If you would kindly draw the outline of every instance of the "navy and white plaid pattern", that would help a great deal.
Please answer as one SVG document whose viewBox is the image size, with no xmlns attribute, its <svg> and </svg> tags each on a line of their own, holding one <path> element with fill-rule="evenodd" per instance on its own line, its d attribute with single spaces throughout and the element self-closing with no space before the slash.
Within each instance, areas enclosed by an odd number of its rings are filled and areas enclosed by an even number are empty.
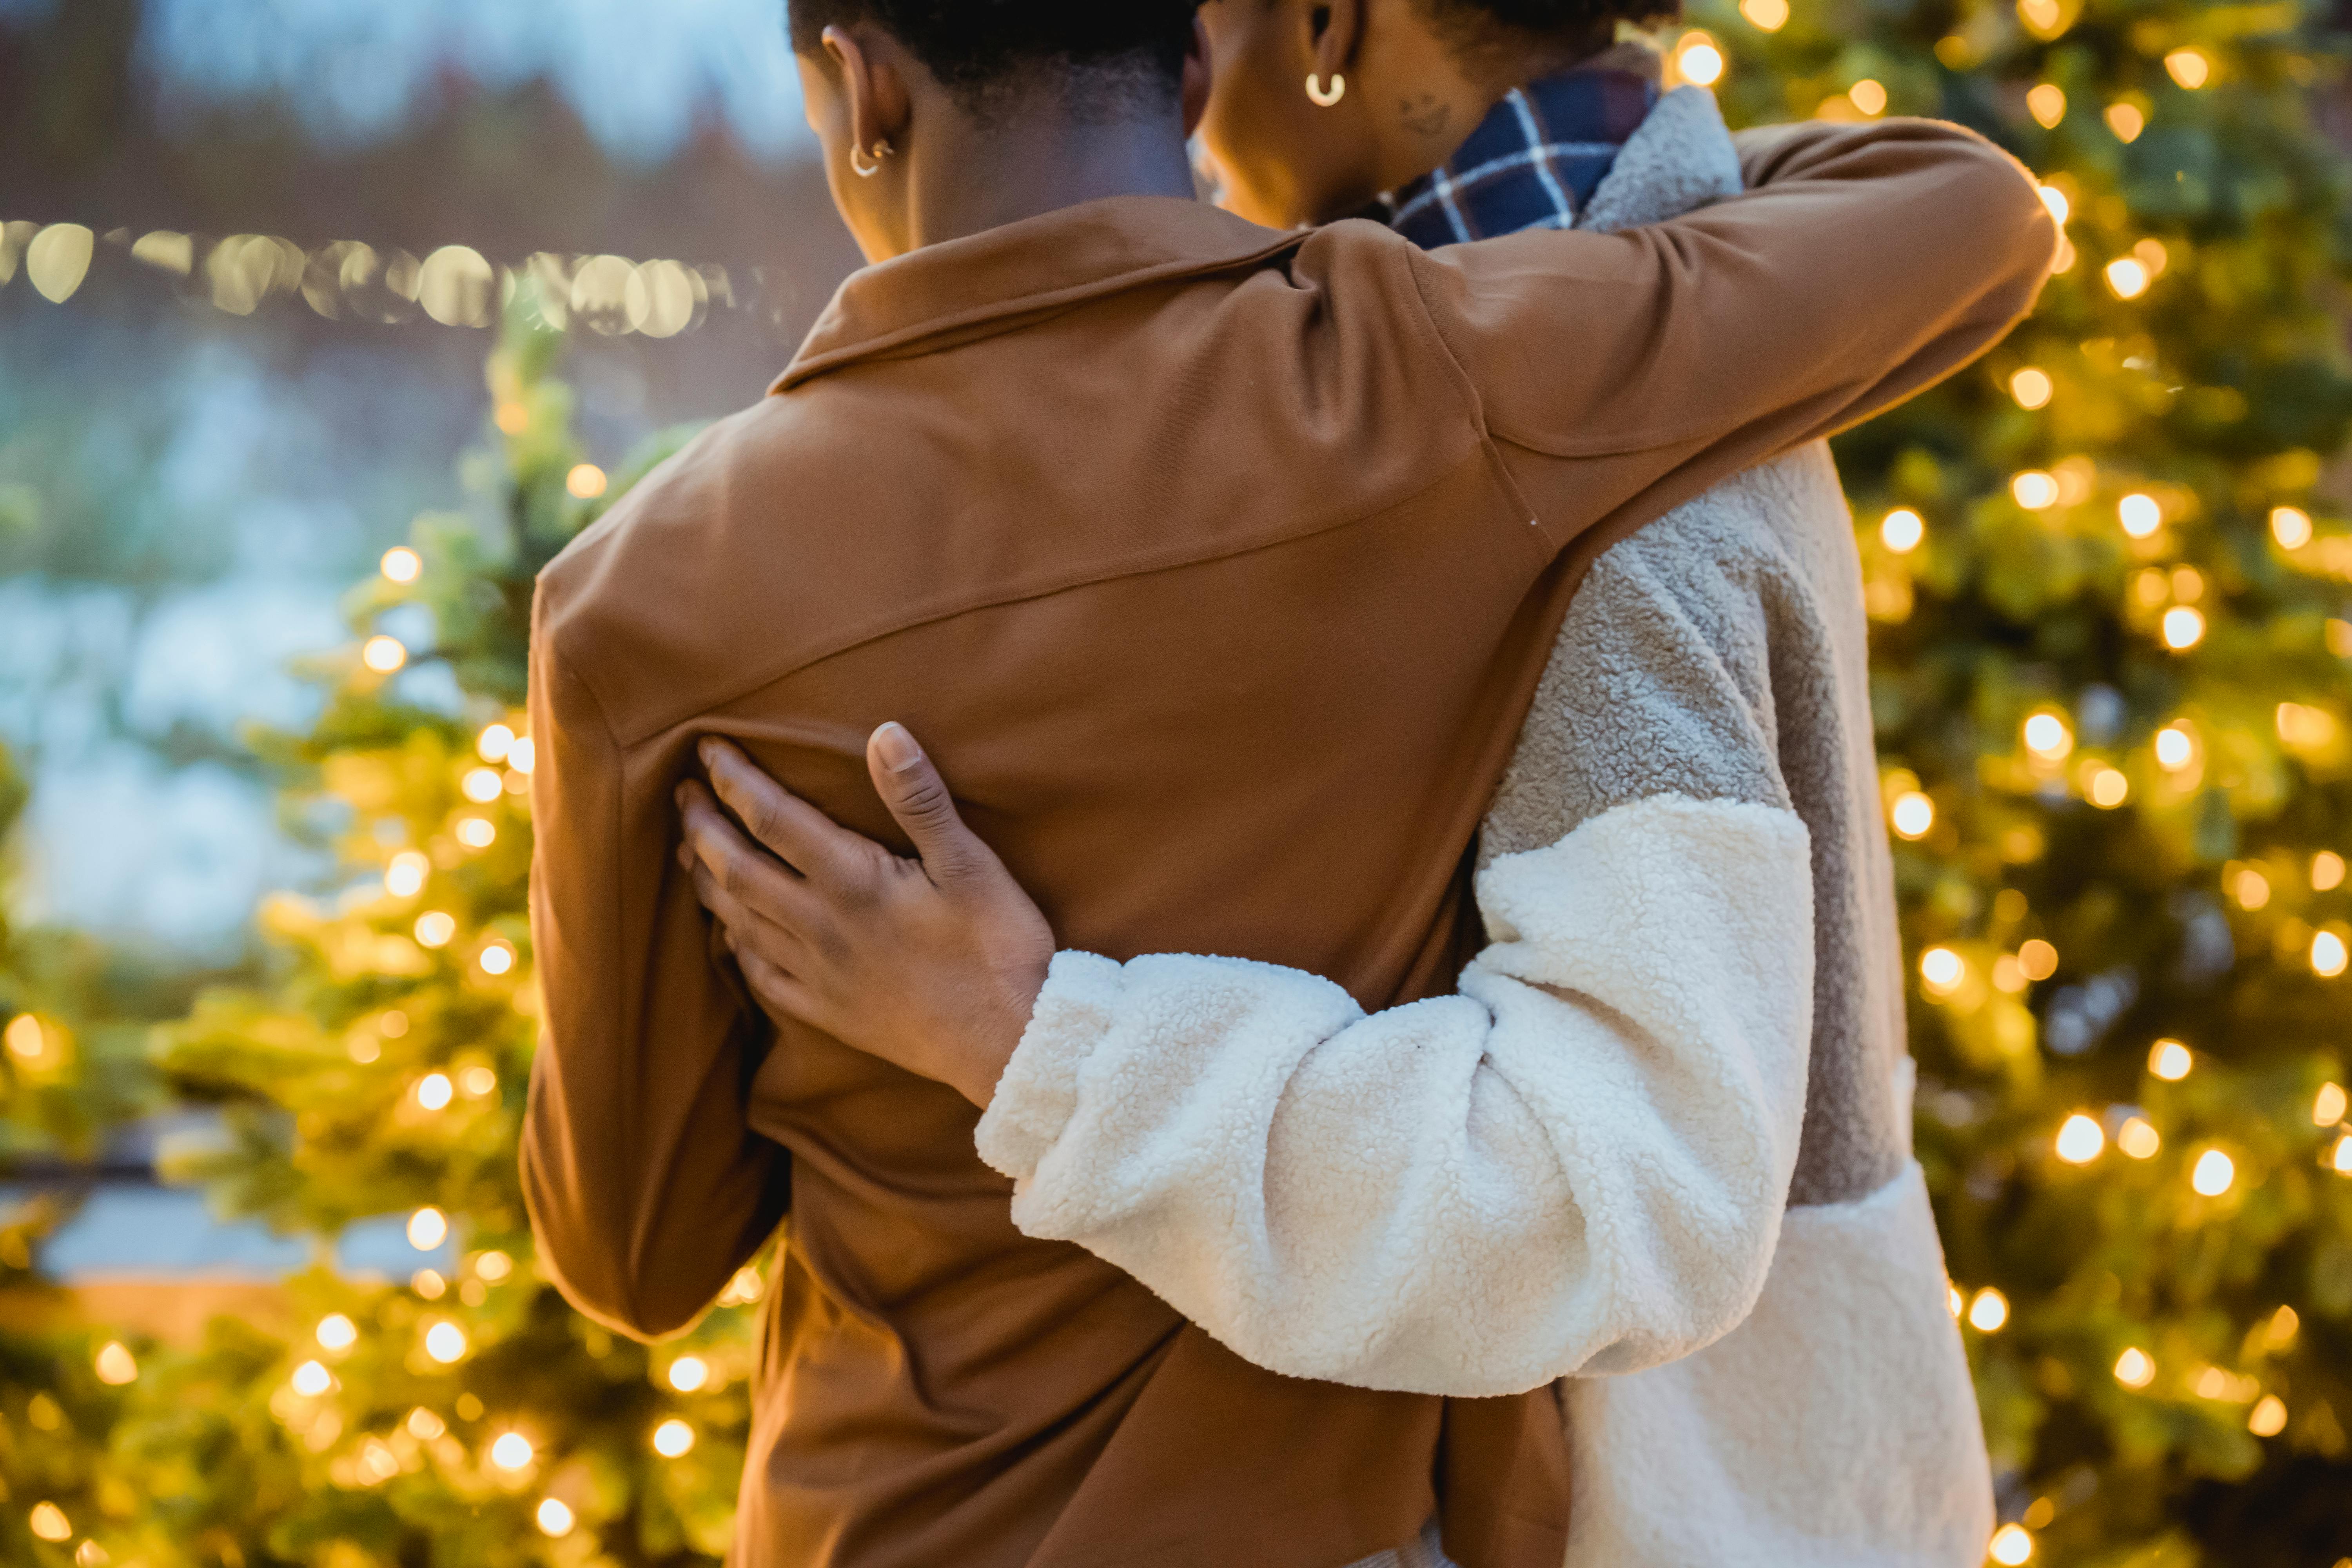
<svg viewBox="0 0 2352 1568">
<path fill-rule="evenodd" d="M 1656 85 L 1640 74 L 1612 69 L 1570 70 L 1508 91 L 1445 164 L 1394 193 L 1391 223 L 1396 230 L 1425 249 L 1534 228 L 1569 228 L 1658 95 Z"/>
</svg>

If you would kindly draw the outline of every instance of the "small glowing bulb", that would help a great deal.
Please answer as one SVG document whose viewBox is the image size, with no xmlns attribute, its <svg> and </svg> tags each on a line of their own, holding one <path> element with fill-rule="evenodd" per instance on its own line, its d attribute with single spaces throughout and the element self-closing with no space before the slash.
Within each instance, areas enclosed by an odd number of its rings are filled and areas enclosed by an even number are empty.
<svg viewBox="0 0 2352 1568">
<path fill-rule="evenodd" d="M 495 842 L 497 832 L 495 826 L 485 818 L 470 816 L 459 820 L 456 827 L 456 835 L 461 843 L 471 848 L 484 848 Z"/>
<path fill-rule="evenodd" d="M 671 1387 L 680 1393 L 694 1393 L 704 1387 L 709 1380 L 709 1367 L 702 1358 L 691 1354 L 679 1357 L 670 1364 L 667 1375 Z"/>
<path fill-rule="evenodd" d="M 514 731 L 505 723 L 493 723 L 483 730 L 478 738 L 477 746 L 478 754 L 487 763 L 496 763 L 505 760 L 515 738 Z"/>
<path fill-rule="evenodd" d="M 2347 1132 L 2339 1137 L 2334 1146 L 2329 1161 L 2330 1166 L 2335 1173 L 2341 1175 L 2352 1175 L 2352 1132 Z"/>
<path fill-rule="evenodd" d="M 475 1271 L 478 1277 L 489 1283 L 499 1283 L 511 1276 L 513 1266 L 512 1259 L 502 1251 L 490 1250 L 482 1252 L 475 1261 Z"/>
<path fill-rule="evenodd" d="M 2021 737 L 2026 749 L 2035 756 L 2045 761 L 2062 760 L 2073 751 L 2074 736 L 2063 720 L 2054 712 L 2042 711 L 2030 716 L 2022 725 Z"/>
<path fill-rule="evenodd" d="M 2314 934 L 2309 950 L 2309 961 L 2314 973 L 2323 978 L 2333 979 L 2344 973 L 2347 965 L 2347 948 L 2344 938 L 2335 931 L 2324 930 Z"/>
<path fill-rule="evenodd" d="M 1907 553 L 1923 542 L 1925 532 L 1924 521 L 1916 511 L 1906 508 L 1900 508 L 1890 511 L 1882 521 L 1880 534 L 1883 543 L 1895 553 Z"/>
<path fill-rule="evenodd" d="M 2291 1305 L 2281 1304 L 2264 1330 L 2265 1347 L 2273 1351 L 2283 1350 L 2292 1344 L 2299 1330 L 2300 1322 L 2299 1316 Z"/>
<path fill-rule="evenodd" d="M 535 1457 L 535 1449 L 530 1439 L 520 1432 L 508 1431 L 496 1437 L 489 1449 L 490 1462 L 498 1468 L 510 1471 L 519 1471 L 528 1467 Z"/>
<path fill-rule="evenodd" d="M 1986 1287 L 1977 1292 L 1969 1305 L 1968 1320 L 1971 1326 L 1982 1332 L 1990 1333 L 1999 1331 L 2007 1322 L 2010 1313 L 2009 1305 L 2005 1297 L 1997 1288 Z"/>
<path fill-rule="evenodd" d="M 515 949 L 502 939 L 488 944 L 478 955 L 478 963 L 485 973 L 495 976 L 505 974 L 513 969 L 516 959 Z"/>
<path fill-rule="evenodd" d="M 2236 901 L 2247 910 L 2257 910 L 2266 906 L 2271 899 L 2271 886 L 2268 879 L 2257 868 L 2248 867 L 2242 869 L 2234 879 L 2231 890 Z"/>
<path fill-rule="evenodd" d="M 2155 1076 L 2167 1081 L 2179 1081 L 2189 1075 L 2193 1066 L 2193 1055 L 2184 1042 L 2172 1038 L 2160 1038 L 2152 1046 L 2148 1060 L 2148 1070 Z"/>
<path fill-rule="evenodd" d="M 459 1085 L 466 1094 L 473 1098 L 483 1098 L 492 1093 L 497 1088 L 497 1075 L 493 1069 L 485 1066 L 476 1065 L 466 1068 L 459 1076 Z M 490 1258 L 503 1255 L 489 1254 Z"/>
<path fill-rule="evenodd" d="M 2115 809 L 2125 803 L 2129 794 L 2129 779 L 2118 770 L 2102 766 L 2091 773 L 2086 787 L 2086 796 L 2094 805 L 2103 809 Z"/>
<path fill-rule="evenodd" d="M 381 574 L 391 582 L 404 584 L 415 582 L 421 574 L 422 564 L 418 552 L 406 547 L 394 547 L 384 552 L 380 563 Z"/>
<path fill-rule="evenodd" d="M 2063 89 L 2054 84 L 2045 82 L 2037 85 L 2029 90 L 2026 97 L 2027 106 L 2033 119 L 2046 130 L 2056 127 L 2063 118 L 2067 108 L 2066 96 Z"/>
<path fill-rule="evenodd" d="M 2248 1418 L 2248 1430 L 2257 1436 L 2271 1437 L 2278 1436 L 2287 1425 L 2288 1411 L 2283 1401 L 2276 1394 L 2265 1394 L 2253 1407 Z"/>
<path fill-rule="evenodd" d="M 2129 300 L 2146 292 L 2150 280 L 2147 267 L 2137 258 L 2125 257 L 2113 260 L 2105 268 L 2104 276 L 2108 287 L 2118 299 Z"/>
<path fill-rule="evenodd" d="M 673 1418 L 660 1423 L 653 1433 L 651 1442 L 656 1452 L 665 1458 L 677 1458 L 689 1452 L 695 1445 L 696 1436 L 692 1427 L 683 1420 Z"/>
<path fill-rule="evenodd" d="M 453 1099 L 454 1086 L 447 1075 L 437 1071 L 426 1075 L 418 1080 L 414 1092 L 417 1103 L 426 1110 L 436 1111 L 446 1108 Z"/>
<path fill-rule="evenodd" d="M 338 1352 L 348 1350 L 357 1342 L 358 1332 L 354 1321 L 341 1312 L 330 1314 L 319 1321 L 313 1334 L 322 1348 Z"/>
<path fill-rule="evenodd" d="M 2321 850 L 2314 855 L 2310 869 L 2310 883 L 2315 891 L 2330 891 L 2343 884 L 2347 874 L 2347 865 L 2342 857 L 2332 851 Z"/>
<path fill-rule="evenodd" d="M 2209 1149 L 2199 1157 L 2192 1170 L 2190 1185 L 2199 1194 L 2209 1197 L 2218 1196 L 2229 1191 L 2235 1180 L 2235 1165 L 2229 1155 L 2218 1149 Z"/>
<path fill-rule="evenodd" d="M 384 878 L 386 891 L 394 897 L 404 898 L 413 896 L 423 889 L 430 869 L 429 858 L 421 852 L 411 850 L 395 855 L 388 866 Z"/>
<path fill-rule="evenodd" d="M 2081 1165 L 2090 1163 L 2103 1152 L 2105 1142 L 2105 1133 L 2098 1122 L 2089 1116 L 2078 1112 L 2068 1117 L 2057 1133 L 2054 1147 L 2058 1158 L 2067 1163 Z"/>
<path fill-rule="evenodd" d="M 313 1360 L 305 1362 L 296 1368 L 289 1380 L 291 1387 L 297 1394 L 306 1397 L 317 1397 L 327 1393 L 333 1385 L 332 1376 L 320 1362 Z"/>
<path fill-rule="evenodd" d="M 609 486 L 607 477 L 602 469 L 592 464 L 582 463 L 571 469 L 567 475 L 566 487 L 570 494 L 580 500 L 592 500 L 602 496 Z"/>
<path fill-rule="evenodd" d="M 2177 651 L 2184 651 L 2196 646 L 2204 637 L 2206 626 L 2205 618 L 2201 613 L 2187 605 L 2176 605 L 2164 614 L 2161 624 L 2162 636 L 2167 647 Z"/>
<path fill-rule="evenodd" d="M 2282 548 L 2291 551 L 2300 549 L 2310 542 L 2314 533 L 2314 527 L 2308 513 L 2298 508 L 2283 506 L 2273 509 L 2270 516 L 2270 525 L 2273 537 Z"/>
<path fill-rule="evenodd" d="M 499 798 L 503 787 L 499 773 L 488 766 L 470 770 L 464 777 L 461 786 L 463 794 L 469 799 L 480 804 L 486 804 Z"/>
<path fill-rule="evenodd" d="M 48 1048 L 46 1035 L 38 1020 L 34 1015 L 27 1013 L 17 1016 L 7 1026 L 3 1037 L 8 1054 L 26 1063 L 39 1063 L 46 1056 Z"/>
<path fill-rule="evenodd" d="M 2124 531 L 2132 538 L 2146 538 L 2157 531 L 2162 521 L 2161 509 L 2154 498 L 2144 493 L 2134 493 L 2123 497 L 2118 503 L 2118 517 Z"/>
<path fill-rule="evenodd" d="M 2055 504 L 2060 497 L 2060 487 L 2055 478 L 2047 471 L 2028 468 L 2013 476 L 2011 486 L 2013 498 L 2020 506 L 2027 510 L 2044 510 Z"/>
<path fill-rule="evenodd" d="M 2009 1568 L 2027 1563 L 2033 1554 L 2033 1543 L 2031 1535 L 2020 1524 L 2011 1523 L 2002 1526 L 1993 1534 L 1987 1552 L 1993 1561 Z"/>
<path fill-rule="evenodd" d="M 411 1289 L 425 1300 L 437 1300 L 446 1292 L 446 1282 L 437 1271 L 430 1268 L 417 1270 L 411 1279 Z"/>
<path fill-rule="evenodd" d="M 126 1385 L 135 1381 L 138 1375 L 138 1367 L 132 1352 L 121 1341 L 109 1341 L 100 1347 L 94 1357 L 94 1370 L 100 1382 L 111 1386 Z"/>
<path fill-rule="evenodd" d="M 2112 1370 L 2116 1380 L 2126 1387 L 2136 1389 L 2144 1388 L 2153 1381 L 2157 1369 L 2154 1360 L 2146 1351 L 2135 1346 L 2126 1349 L 2118 1357 Z"/>
<path fill-rule="evenodd" d="M 2071 204 L 2063 191 L 2053 185 L 2042 184 L 2038 187 L 2040 197 L 2054 222 L 2062 226 L 2070 220 Z"/>
<path fill-rule="evenodd" d="M 445 1321 L 434 1324 L 425 1334 L 425 1347 L 430 1359 L 444 1364 L 453 1363 L 463 1358 L 468 1347 L 468 1342 L 463 1330 L 456 1323 Z"/>
<path fill-rule="evenodd" d="M 1776 31 L 1787 23 L 1790 13 L 1787 0 L 1741 0 L 1740 13 L 1750 24 L 1766 32 Z"/>
<path fill-rule="evenodd" d="M 1965 1294 L 1957 1284 L 1948 1281 L 1948 1310 L 1956 1321 L 1964 1315 L 1966 1304 Z"/>
<path fill-rule="evenodd" d="M 2193 743 L 2187 731 L 2176 726 L 2169 726 L 2158 731 L 2154 740 L 2154 752 L 2158 763 L 2168 771 L 2178 771 L 2189 765 L 2193 756 Z"/>
<path fill-rule="evenodd" d="M 399 670 L 407 661 L 408 650 L 398 639 L 389 636 L 378 635 L 368 639 L 362 647 L 362 658 L 367 668 L 381 673 L 389 673 Z"/>
<path fill-rule="evenodd" d="M 1874 118 L 1884 113 L 1888 102 L 1888 92 L 1883 84 L 1873 79 L 1866 78 L 1856 81 L 1848 90 L 1848 98 L 1864 116 Z"/>
<path fill-rule="evenodd" d="M 2039 410 L 2051 403 L 2055 385 L 2049 374 L 2037 367 L 2029 366 L 2019 370 L 2011 376 L 2009 384 L 2011 395 L 2021 407 L 2029 411 Z"/>
<path fill-rule="evenodd" d="M 2118 140 L 2126 143 L 2135 142 L 2145 127 L 2146 118 L 2143 112 L 2134 105 L 2120 102 L 2110 106 L 2105 115 L 2106 124 Z"/>
<path fill-rule="evenodd" d="M 55 1503 L 45 1500 L 37 1504 L 29 1512 L 29 1527 L 35 1537 L 53 1542 L 61 1542 L 70 1538 L 73 1530 L 68 1518 Z"/>
<path fill-rule="evenodd" d="M 2331 1081 L 2322 1085 L 2315 1098 L 2311 1113 L 2314 1124 L 2324 1127 L 2334 1125 L 2344 1121 L 2347 1109 L 2347 1093 L 2342 1086 Z"/>
<path fill-rule="evenodd" d="M 2202 51 L 2192 47 L 2174 49 L 2164 57 L 2164 63 L 2168 71 L 2178 84 L 2187 89 L 2195 90 L 2204 86 L 2210 75 L 2211 62 Z"/>
<path fill-rule="evenodd" d="M 415 940 L 426 948 L 436 949 L 446 945 L 454 937 L 456 931 L 456 920 L 445 911 L 428 911 L 420 915 L 414 927 Z"/>
<path fill-rule="evenodd" d="M 535 762 L 535 746 L 530 737 L 517 737 L 509 748 L 507 764 L 515 772 L 528 776 L 533 772 Z"/>
<path fill-rule="evenodd" d="M 541 1532 L 551 1538 L 561 1538 L 570 1533 L 576 1522 L 573 1510 L 562 1500 L 551 1497 L 541 1500 L 535 1512 L 535 1521 Z"/>
<path fill-rule="evenodd" d="M 1936 813 L 1932 799 L 1923 792 L 1912 791 L 1898 796 L 1890 813 L 1893 828 L 1898 836 L 1907 840 L 1916 840 L 1926 836 L 1933 827 Z"/>
<path fill-rule="evenodd" d="M 2021 971 L 2025 979 L 2035 982 L 2045 981 L 2056 973 L 2059 964 L 2059 954 L 2053 944 L 2043 939 L 2034 937 L 2021 944 L 2017 956 Z"/>
<path fill-rule="evenodd" d="M 413 1248 L 419 1251 L 433 1251 L 447 1238 L 449 1228 L 446 1217 L 436 1207 L 427 1205 L 413 1212 L 406 1225 L 406 1237 Z"/>
<path fill-rule="evenodd" d="M 1675 57 L 1680 74 L 1685 81 L 1703 87 L 1711 85 L 1722 77 L 1726 62 L 1721 51 L 1703 34 L 1688 35 Z"/>
<path fill-rule="evenodd" d="M 1937 946 L 1929 948 L 1920 955 L 1919 968 L 1924 986 L 1930 994 L 1938 996 L 1948 995 L 1959 988 L 1966 975 L 1966 964 L 1958 954 L 1948 947 Z"/>
<path fill-rule="evenodd" d="M 2144 1160 L 2153 1157 L 2161 1147 L 2161 1138 L 2153 1125 L 2142 1118 L 2135 1116 L 2127 1119 L 2119 1129 L 2116 1137 L 2116 1145 L 2123 1153 L 2135 1160 Z"/>
</svg>

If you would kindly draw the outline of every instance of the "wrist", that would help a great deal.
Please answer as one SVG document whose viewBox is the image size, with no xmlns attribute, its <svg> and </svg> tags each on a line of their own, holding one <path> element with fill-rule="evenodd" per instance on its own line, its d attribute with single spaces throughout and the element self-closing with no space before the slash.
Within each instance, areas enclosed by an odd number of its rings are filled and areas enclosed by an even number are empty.
<svg viewBox="0 0 2352 1568">
<path fill-rule="evenodd" d="M 990 1010 L 989 1020 L 975 1031 L 958 1090 L 980 1108 L 986 1110 L 1013 1054 L 1025 1035 L 1046 976 L 1042 963 L 1031 973 L 1025 973 L 1008 984 L 1003 1000 Z"/>
</svg>

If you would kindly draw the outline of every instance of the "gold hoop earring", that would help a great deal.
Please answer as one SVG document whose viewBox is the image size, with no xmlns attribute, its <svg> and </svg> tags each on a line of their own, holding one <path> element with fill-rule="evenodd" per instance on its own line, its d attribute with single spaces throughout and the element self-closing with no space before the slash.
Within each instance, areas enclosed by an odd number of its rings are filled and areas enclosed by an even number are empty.
<svg viewBox="0 0 2352 1568">
<path fill-rule="evenodd" d="M 1335 106 L 1345 97 L 1347 85 L 1344 74 L 1333 72 L 1328 92 L 1323 89 L 1318 73 L 1309 73 L 1306 79 L 1305 90 L 1310 100 L 1319 107 L 1328 108 Z"/>
<path fill-rule="evenodd" d="M 850 161 L 854 171 L 858 176 L 870 178 L 878 174 L 883 160 L 894 154 L 895 149 L 888 139 L 880 139 L 875 143 L 872 152 L 873 163 L 866 164 L 858 163 L 859 149 L 854 146 L 850 152 Z"/>
</svg>

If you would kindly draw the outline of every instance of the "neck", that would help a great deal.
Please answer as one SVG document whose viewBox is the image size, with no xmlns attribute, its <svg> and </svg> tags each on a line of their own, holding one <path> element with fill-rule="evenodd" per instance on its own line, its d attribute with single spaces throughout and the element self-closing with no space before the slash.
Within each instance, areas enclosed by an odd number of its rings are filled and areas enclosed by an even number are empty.
<svg viewBox="0 0 2352 1568">
<path fill-rule="evenodd" d="M 966 121 L 945 128 L 904 165 L 907 237 L 913 248 L 940 243 L 1086 202 L 1120 195 L 1193 197 L 1195 189 L 1177 111 L 1172 105 L 1163 112 L 1101 122 L 1073 116 L 1023 112 L 982 127 Z"/>
</svg>

